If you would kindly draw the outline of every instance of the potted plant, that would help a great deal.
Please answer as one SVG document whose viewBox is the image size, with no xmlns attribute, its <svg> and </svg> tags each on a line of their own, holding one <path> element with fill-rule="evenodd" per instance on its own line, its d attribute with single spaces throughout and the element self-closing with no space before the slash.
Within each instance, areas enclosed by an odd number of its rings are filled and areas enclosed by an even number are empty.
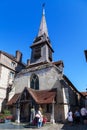
<svg viewBox="0 0 87 130">
<path fill-rule="evenodd" d="M 4 117 L 4 116 L 1 112 L 0 115 L 0 123 L 4 123 L 5 122 Z"/>
<path fill-rule="evenodd" d="M 9 122 L 12 121 L 13 117 L 11 114 L 12 113 L 8 110 L 6 109 L 5 108 L 4 113 L 5 122 Z"/>
</svg>

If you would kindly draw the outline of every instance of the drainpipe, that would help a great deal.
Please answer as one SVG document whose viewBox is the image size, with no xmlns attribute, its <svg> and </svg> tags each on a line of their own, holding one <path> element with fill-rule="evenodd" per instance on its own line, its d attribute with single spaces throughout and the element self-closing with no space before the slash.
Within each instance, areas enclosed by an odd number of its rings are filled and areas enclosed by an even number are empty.
<svg viewBox="0 0 87 130">
<path fill-rule="evenodd" d="M 55 124 L 54 113 L 54 102 L 55 104 L 54 100 L 54 98 L 52 104 L 52 108 L 51 119 L 51 123 Z"/>
</svg>

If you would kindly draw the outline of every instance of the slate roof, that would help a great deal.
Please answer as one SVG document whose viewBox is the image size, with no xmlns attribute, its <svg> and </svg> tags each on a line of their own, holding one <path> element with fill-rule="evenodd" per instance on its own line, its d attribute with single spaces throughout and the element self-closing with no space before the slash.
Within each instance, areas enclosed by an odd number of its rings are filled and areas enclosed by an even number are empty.
<svg viewBox="0 0 87 130">
<path fill-rule="evenodd" d="M 36 102 L 36 103 L 41 104 L 47 104 L 52 103 L 54 98 L 55 98 L 56 94 L 56 90 L 38 90 L 28 89 L 29 92 L 33 98 Z"/>
<path fill-rule="evenodd" d="M 58 60 L 60 61 L 52 62 L 54 65 L 59 66 L 61 63 L 64 68 L 64 64 L 62 60 Z"/>
<path fill-rule="evenodd" d="M 66 75 L 63 75 L 64 80 L 68 83 L 69 86 L 71 86 L 71 88 L 83 97 L 86 96 L 86 92 L 79 92 L 73 84 L 67 77 Z"/>
<path fill-rule="evenodd" d="M 34 90 L 35 89 L 27 88 L 26 86 L 25 89 L 27 89 L 28 92 L 29 92 L 29 93 L 35 101 L 37 104 L 49 104 L 53 102 L 56 95 L 56 89 L 52 89 L 52 90 Z M 23 92 L 22 93 L 16 94 L 11 99 L 10 101 L 8 101 L 7 105 L 13 105 L 13 104 L 16 104 L 18 100 L 22 95 Z M 24 90 L 23 90 L 24 91 Z"/>
<path fill-rule="evenodd" d="M 58 66 L 61 64 L 63 65 L 64 68 L 64 65 L 62 60 L 61 60 L 54 62 L 42 62 L 35 64 L 37 63 L 33 64 L 31 64 L 25 68 L 28 68 L 37 67 L 37 66 L 49 64 L 49 65 L 52 64 Z"/>
</svg>

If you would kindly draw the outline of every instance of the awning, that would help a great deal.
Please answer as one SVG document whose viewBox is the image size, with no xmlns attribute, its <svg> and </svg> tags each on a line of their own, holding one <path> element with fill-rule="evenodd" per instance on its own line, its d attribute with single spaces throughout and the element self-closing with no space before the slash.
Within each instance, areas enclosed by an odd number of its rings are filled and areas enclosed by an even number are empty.
<svg viewBox="0 0 87 130">
<path fill-rule="evenodd" d="M 24 91 L 26 89 L 30 95 L 35 101 L 37 104 L 48 104 L 53 103 L 54 99 L 56 95 L 56 89 L 46 90 L 36 90 L 29 88 L 25 87 L 23 91 L 22 92 L 22 93 L 18 94 L 16 94 L 12 97 L 10 101 L 8 101 L 7 105 L 12 105 L 18 103 L 16 102 L 20 100 L 22 95 Z"/>
<path fill-rule="evenodd" d="M 19 98 L 21 93 L 19 93 L 15 94 L 8 102 L 7 105 L 12 105 L 16 103 Z"/>
</svg>

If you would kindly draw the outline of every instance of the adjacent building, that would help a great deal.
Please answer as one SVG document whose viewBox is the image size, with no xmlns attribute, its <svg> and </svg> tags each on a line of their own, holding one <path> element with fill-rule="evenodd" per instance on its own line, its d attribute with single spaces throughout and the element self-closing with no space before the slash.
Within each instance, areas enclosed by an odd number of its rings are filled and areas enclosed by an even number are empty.
<svg viewBox="0 0 87 130">
<path fill-rule="evenodd" d="M 87 62 L 87 50 L 84 50 L 85 58 Z"/>
<path fill-rule="evenodd" d="M 14 82 L 14 79 L 17 73 L 21 71 L 20 70 L 24 68 L 25 66 L 26 65 L 22 63 L 22 53 L 20 51 L 16 51 L 16 56 L 13 56 L 3 51 L 0 51 L 0 111 L 2 111 L 5 106 L 8 99 L 8 93 L 11 91 L 13 82 Z"/>
</svg>

